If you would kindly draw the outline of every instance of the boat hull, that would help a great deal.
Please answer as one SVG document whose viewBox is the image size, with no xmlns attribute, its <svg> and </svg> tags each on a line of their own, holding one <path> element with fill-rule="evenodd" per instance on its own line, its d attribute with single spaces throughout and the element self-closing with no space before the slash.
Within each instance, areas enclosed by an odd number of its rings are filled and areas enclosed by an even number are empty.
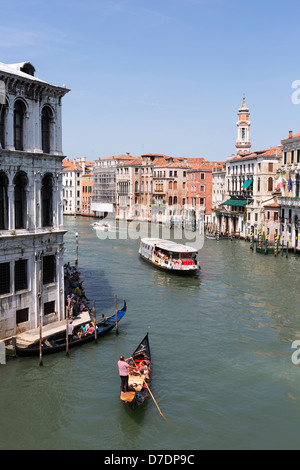
<svg viewBox="0 0 300 470">
<path fill-rule="evenodd" d="M 65 331 L 63 334 L 50 336 L 47 340 L 48 344 L 43 343 L 42 348 L 42 355 L 47 355 L 56 353 L 62 351 L 66 351 L 66 344 Z M 97 335 L 97 339 L 102 337 L 109 333 L 116 325 L 116 315 L 113 315 L 105 321 L 101 320 L 98 322 L 96 322 L 98 329 Z M 40 343 L 36 343 L 27 347 L 20 347 L 16 345 L 15 349 L 17 357 L 30 357 L 39 356 L 40 351 L 39 344 Z M 75 337 L 73 340 L 68 342 L 68 349 L 73 348 L 92 341 L 95 340 L 95 335 L 96 334 L 92 333 L 80 338 Z M 117 321 L 119 322 L 126 312 L 127 307 L 125 301 L 123 308 L 117 312 Z"/>
<path fill-rule="evenodd" d="M 194 275 L 199 273 L 199 267 L 196 268 L 198 269 L 174 269 L 160 265 L 157 263 L 151 262 L 153 261 L 148 259 L 143 256 L 144 255 L 139 254 L 140 258 L 148 264 L 157 269 L 173 274 L 181 276 L 194 276 Z"/>
</svg>

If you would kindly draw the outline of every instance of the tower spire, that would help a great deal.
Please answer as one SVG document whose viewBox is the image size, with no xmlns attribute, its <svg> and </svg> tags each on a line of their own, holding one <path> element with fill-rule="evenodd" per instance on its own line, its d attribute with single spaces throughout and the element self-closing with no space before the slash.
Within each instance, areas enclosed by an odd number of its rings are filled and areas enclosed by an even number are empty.
<svg viewBox="0 0 300 470">
<path fill-rule="evenodd" d="M 241 156 L 246 155 L 250 153 L 251 144 L 249 132 L 251 124 L 249 120 L 250 113 L 245 101 L 245 95 L 243 95 L 243 102 L 241 106 L 238 111 L 238 122 L 237 120 L 238 133 L 236 142 L 237 154 Z"/>
</svg>

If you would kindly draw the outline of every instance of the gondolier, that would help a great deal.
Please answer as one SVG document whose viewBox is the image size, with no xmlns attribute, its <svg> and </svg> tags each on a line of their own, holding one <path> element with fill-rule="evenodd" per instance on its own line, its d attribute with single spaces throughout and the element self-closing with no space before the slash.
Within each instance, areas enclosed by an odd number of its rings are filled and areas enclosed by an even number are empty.
<svg viewBox="0 0 300 470">
<path fill-rule="evenodd" d="M 133 369 L 135 367 L 130 366 L 127 362 L 130 358 L 124 359 L 124 357 L 125 356 L 121 355 L 119 360 L 118 363 L 119 374 L 121 379 L 121 391 L 123 392 L 127 392 L 128 390 L 128 381 L 129 369 Z"/>
</svg>

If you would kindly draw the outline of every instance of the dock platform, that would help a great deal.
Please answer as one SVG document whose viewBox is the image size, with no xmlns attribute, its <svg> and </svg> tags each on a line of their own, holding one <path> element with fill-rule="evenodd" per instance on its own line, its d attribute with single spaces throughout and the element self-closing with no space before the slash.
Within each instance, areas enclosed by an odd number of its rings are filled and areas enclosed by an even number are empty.
<svg viewBox="0 0 300 470">
<path fill-rule="evenodd" d="M 40 332 L 39 327 L 34 329 L 28 330 L 15 336 L 17 345 L 26 346 L 38 342 L 40 337 Z M 53 322 L 46 325 L 42 327 L 42 336 L 44 340 L 50 336 L 54 334 L 60 333 L 66 330 L 66 320 L 64 320 Z M 93 321 L 88 311 L 84 311 L 77 316 L 73 318 L 73 327 Z"/>
</svg>

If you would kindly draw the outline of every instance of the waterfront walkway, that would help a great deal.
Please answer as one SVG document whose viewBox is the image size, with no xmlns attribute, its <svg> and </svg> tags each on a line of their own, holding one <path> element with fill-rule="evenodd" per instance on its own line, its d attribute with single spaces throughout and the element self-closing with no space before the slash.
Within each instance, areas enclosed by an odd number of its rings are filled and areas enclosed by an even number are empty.
<svg viewBox="0 0 300 470">
<path fill-rule="evenodd" d="M 35 343 L 39 341 L 40 335 L 40 331 L 39 327 L 34 329 L 25 331 L 26 332 L 21 333 L 16 336 L 16 341 L 18 345 L 22 345 L 27 346 L 30 344 Z M 42 336 L 44 340 L 50 336 L 54 334 L 60 333 L 66 330 L 66 318 L 64 320 L 53 322 L 46 325 L 42 327 Z M 91 320 L 89 311 L 83 311 L 77 316 L 73 318 L 73 327 L 90 322 Z"/>
</svg>

